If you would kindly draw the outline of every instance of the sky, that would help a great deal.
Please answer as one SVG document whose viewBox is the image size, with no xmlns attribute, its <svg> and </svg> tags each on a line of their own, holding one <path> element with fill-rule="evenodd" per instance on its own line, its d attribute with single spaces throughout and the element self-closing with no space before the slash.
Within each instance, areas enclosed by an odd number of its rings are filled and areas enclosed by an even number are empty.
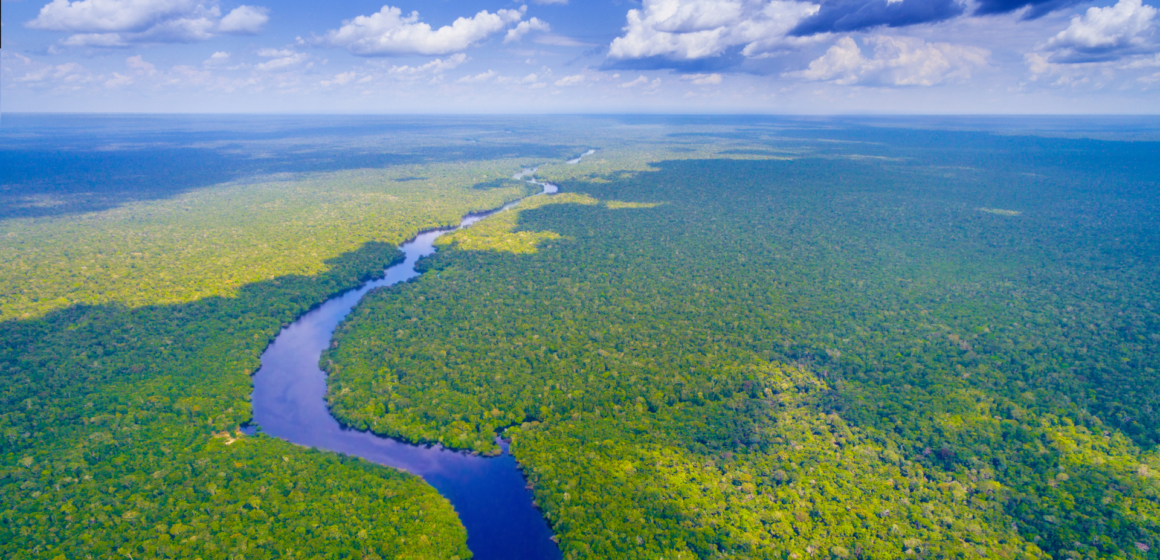
<svg viewBox="0 0 1160 560">
<path fill-rule="evenodd" d="M 274 0 L 9 0 L 1 0 L 0 112 L 318 113 L 627 113 L 918 114 L 1160 114 L 1160 16 L 1151 0 L 753 0 L 484 0 L 283 2 Z"/>
</svg>

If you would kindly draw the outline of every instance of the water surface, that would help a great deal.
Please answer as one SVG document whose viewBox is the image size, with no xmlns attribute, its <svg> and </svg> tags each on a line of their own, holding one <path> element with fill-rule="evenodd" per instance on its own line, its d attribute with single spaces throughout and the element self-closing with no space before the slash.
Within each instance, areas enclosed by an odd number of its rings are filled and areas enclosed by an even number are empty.
<svg viewBox="0 0 1160 560">
<path fill-rule="evenodd" d="M 400 246 L 406 260 L 387 268 L 384 277 L 332 298 L 282 330 L 261 357 L 261 366 L 253 378 L 253 421 L 265 434 L 303 445 L 356 456 L 421 476 L 451 502 L 468 531 L 468 546 L 478 560 L 555 560 L 562 557 L 542 513 L 533 504 L 533 497 L 520 470 L 504 444 L 502 456 L 490 458 L 452 451 L 436 446 L 414 445 L 343 427 L 330 413 L 325 399 L 327 390 L 326 375 L 318 366 L 322 351 L 330 345 L 334 330 L 367 292 L 413 279 L 421 274 L 415 270 L 416 261 L 435 252 L 434 240 L 457 227 L 424 232 Z M 492 214 L 512 208 L 518 200 L 498 210 L 465 216 L 458 228 L 470 226 Z M 558 189 L 552 184 L 534 183 L 543 186 L 543 193 L 554 193 Z M 530 176 L 533 170 L 527 170 L 520 176 Z"/>
</svg>

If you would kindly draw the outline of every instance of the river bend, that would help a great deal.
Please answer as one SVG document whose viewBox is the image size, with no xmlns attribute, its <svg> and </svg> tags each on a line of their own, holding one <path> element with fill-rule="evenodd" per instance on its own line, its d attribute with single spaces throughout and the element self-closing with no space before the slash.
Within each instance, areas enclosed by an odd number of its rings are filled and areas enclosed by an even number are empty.
<svg viewBox="0 0 1160 560">
<path fill-rule="evenodd" d="M 517 199 L 497 210 L 466 215 L 458 226 L 425 232 L 399 246 L 406 260 L 385 269 L 385 276 L 332 298 L 283 329 L 261 356 L 261 368 L 253 375 L 253 422 L 263 433 L 297 444 L 359 457 L 420 476 L 451 502 L 468 532 L 468 545 L 476 560 L 558 560 L 562 556 L 542 513 L 533 504 L 533 497 L 520 470 L 504 443 L 502 456 L 486 457 L 448 450 L 439 446 L 415 445 L 344 427 L 331 415 L 326 401 L 327 375 L 319 367 L 320 355 L 330 344 L 335 329 L 366 293 L 376 288 L 391 286 L 420 276 L 415 267 L 417 260 L 435 253 L 434 241 L 441 235 L 465 227 L 519 204 Z M 534 181 L 534 169 L 526 169 L 514 177 L 543 187 L 542 195 L 558 192 L 555 185 Z"/>
</svg>

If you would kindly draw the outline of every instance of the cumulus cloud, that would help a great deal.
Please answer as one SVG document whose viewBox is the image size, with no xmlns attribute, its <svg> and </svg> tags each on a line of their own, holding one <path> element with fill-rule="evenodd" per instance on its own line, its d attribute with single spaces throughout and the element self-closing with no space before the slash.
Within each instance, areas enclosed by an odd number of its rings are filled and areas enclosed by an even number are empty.
<svg viewBox="0 0 1160 560">
<path fill-rule="evenodd" d="M 494 79 L 499 75 L 496 71 L 488 69 L 488 71 L 472 76 L 465 76 L 456 81 L 459 83 L 484 83 Z"/>
<path fill-rule="evenodd" d="M 330 80 L 324 80 L 319 83 L 325 87 L 346 85 L 352 81 L 357 77 L 357 73 L 354 71 L 350 71 L 338 74 Z"/>
<path fill-rule="evenodd" d="M 37 18 L 27 23 L 27 27 L 41 30 L 83 32 L 111 32 L 142 31 L 165 21 L 182 17 L 203 8 L 194 0 L 80 0 L 73 2 L 66 0 L 54 0 L 41 9 Z"/>
<path fill-rule="evenodd" d="M 113 89 L 130 85 L 136 82 L 136 77 L 147 77 L 156 76 L 158 72 L 155 66 L 148 62 L 144 61 L 141 55 L 126 58 L 126 66 L 134 71 L 128 74 L 121 74 L 114 71 L 112 77 L 104 81 L 104 87 Z"/>
<path fill-rule="evenodd" d="M 711 74 L 690 74 L 681 76 L 681 80 L 689 81 L 696 85 L 717 85 L 723 82 L 722 75 L 718 73 Z"/>
<path fill-rule="evenodd" d="M 822 33 L 833 33 L 857 31 L 880 26 L 893 27 L 901 27 L 923 23 L 947 20 L 963 13 L 963 4 L 956 0 L 823 0 L 819 10 L 789 31 L 792 36 L 807 36 Z"/>
<path fill-rule="evenodd" d="M 93 74 L 79 64 L 71 62 L 59 65 L 45 65 L 37 64 L 22 76 L 14 80 L 22 84 L 37 88 L 54 87 L 55 89 L 75 91 L 87 89 L 89 84 L 100 81 L 104 77 Z"/>
<path fill-rule="evenodd" d="M 542 76 L 535 73 L 532 73 L 516 81 L 517 84 L 526 85 L 531 89 L 539 89 L 547 86 L 547 82 L 542 80 L 549 80 L 551 72 L 546 70 Z"/>
<path fill-rule="evenodd" d="M 230 53 L 221 51 L 213 53 L 203 64 L 207 66 L 219 66 L 228 63 L 231 57 Z"/>
<path fill-rule="evenodd" d="M 257 70 L 265 72 L 280 71 L 284 71 L 302 66 L 310 57 L 306 54 L 297 52 L 287 49 L 267 49 L 262 49 L 257 52 L 258 56 L 271 59 L 255 66 Z"/>
<path fill-rule="evenodd" d="M 623 60 L 659 57 L 679 61 L 689 61 L 719 56 L 732 49 L 739 49 L 745 57 L 757 56 L 802 43 L 786 35 L 806 18 L 816 13 L 820 7 L 813 3 L 782 0 L 645 0 L 642 9 L 629 10 L 624 35 L 615 39 L 608 50 L 610 58 Z"/>
<path fill-rule="evenodd" d="M 1115 5 L 1104 8 L 1092 8 L 1082 15 L 1074 17 L 1067 28 L 1039 46 L 1038 52 L 1025 53 L 1024 60 L 1030 72 L 1030 81 L 1046 83 L 1058 87 L 1085 87 L 1099 89 L 1113 86 L 1117 83 L 1124 88 L 1142 84 L 1148 87 L 1155 81 L 1154 69 L 1160 67 L 1160 46 L 1155 43 L 1156 8 L 1142 4 L 1141 0 L 1121 0 Z"/>
<path fill-rule="evenodd" d="M 156 66 L 143 60 L 141 54 L 126 58 L 126 66 L 142 74 L 153 75 L 157 73 Z"/>
<path fill-rule="evenodd" d="M 130 76 L 119 74 L 121 73 L 114 72 L 112 77 L 104 82 L 105 87 L 112 89 L 121 87 L 132 84 L 135 80 Z"/>
<path fill-rule="evenodd" d="M 411 66 L 407 65 L 397 66 L 392 66 L 388 72 L 395 75 L 408 75 L 412 76 L 437 74 L 445 72 L 455 68 L 459 66 L 468 60 L 467 54 L 458 53 L 444 59 L 435 59 L 425 64 L 418 66 Z"/>
<path fill-rule="evenodd" d="M 928 43 L 918 38 L 873 36 L 864 39 L 865 45 L 873 47 L 873 54 L 867 58 L 852 37 L 842 37 L 821 57 L 811 62 L 805 70 L 784 74 L 789 77 L 810 81 L 828 81 L 844 85 L 858 84 L 896 86 L 931 86 L 947 81 L 968 79 L 972 69 L 985 66 L 990 52 L 980 48 L 942 43 Z"/>
<path fill-rule="evenodd" d="M 501 9 L 493 13 L 482 11 L 470 18 L 460 17 L 450 25 L 434 29 L 428 24 L 420 21 L 418 12 L 414 11 L 405 17 L 399 8 L 385 5 L 380 12 L 367 16 L 359 16 L 345 22 L 339 29 L 328 32 L 319 42 L 327 45 L 344 48 L 357 55 L 368 56 L 380 56 L 412 54 L 441 55 L 461 51 L 505 29 L 509 25 L 521 21 L 525 8 L 518 10 Z"/>
<path fill-rule="evenodd" d="M 579 85 L 585 81 L 585 76 L 580 74 L 575 75 L 567 76 L 556 81 L 555 85 L 559 87 L 565 87 Z"/>
<path fill-rule="evenodd" d="M 31 29 L 74 33 L 62 42 L 65 46 L 92 47 L 123 47 L 133 43 L 162 43 L 202 41 L 213 37 L 215 33 L 257 33 L 268 19 L 267 10 L 261 7 L 239 6 L 222 19 L 220 9 L 214 4 L 206 5 L 196 0 L 54 0 L 42 8 L 36 18 L 24 24 Z"/>
<path fill-rule="evenodd" d="M 662 82 L 661 78 L 656 78 L 650 82 L 645 76 L 641 75 L 636 79 L 629 82 L 621 83 L 619 87 L 627 89 L 642 88 L 647 93 L 653 93 L 660 86 Z"/>
<path fill-rule="evenodd" d="M 117 33 L 89 33 L 85 34 L 75 34 L 62 41 L 63 45 L 75 47 L 91 47 L 114 48 L 129 47 L 129 43 L 122 39 L 121 35 Z"/>
<path fill-rule="evenodd" d="M 1143 4 L 1141 0 L 1120 0 L 1117 4 L 1103 8 L 1090 7 L 1084 15 L 1073 17 L 1069 26 L 1042 45 L 1040 50 L 1050 52 L 1049 61 L 1056 63 L 1071 63 L 1094 62 L 1120 59 L 1127 55 L 1138 54 L 1154 49 L 1151 39 L 1154 34 L 1154 24 L 1157 8 Z"/>
<path fill-rule="evenodd" d="M 219 25 L 219 30 L 225 33 L 238 34 L 247 34 L 251 35 L 259 33 L 269 20 L 269 12 L 268 8 L 241 5 L 222 18 Z"/>
<path fill-rule="evenodd" d="M 526 21 L 522 21 L 515 27 L 509 30 L 505 36 L 503 43 L 517 42 L 521 40 L 525 35 L 532 31 L 548 32 L 550 29 L 550 25 L 537 18 L 533 17 Z"/>
<path fill-rule="evenodd" d="M 442 81 L 444 73 L 461 65 L 469 59 L 465 54 L 459 53 L 448 57 L 434 59 L 422 65 L 392 65 L 380 60 L 367 61 L 362 67 L 339 73 L 328 79 L 320 81 L 320 85 L 327 88 L 350 85 L 372 87 L 371 84 L 389 83 L 391 87 L 398 87 L 398 84 L 407 84 L 424 81 L 435 83 Z"/>
</svg>

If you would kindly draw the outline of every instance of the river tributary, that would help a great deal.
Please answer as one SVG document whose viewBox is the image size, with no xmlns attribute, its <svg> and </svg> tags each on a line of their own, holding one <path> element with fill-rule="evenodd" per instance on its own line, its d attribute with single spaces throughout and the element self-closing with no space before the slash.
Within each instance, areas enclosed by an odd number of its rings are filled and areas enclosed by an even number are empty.
<svg viewBox="0 0 1160 560">
<path fill-rule="evenodd" d="M 327 375 L 318 367 L 322 351 L 330 345 L 334 330 L 369 290 L 405 282 L 421 275 L 415 268 L 417 260 L 435 253 L 434 241 L 445 233 L 469 226 L 490 215 L 510 209 L 520 201 L 515 201 L 498 210 L 466 215 L 459 226 L 425 232 L 400 246 L 406 260 L 387 268 L 384 277 L 330 299 L 283 329 L 262 355 L 260 369 L 253 375 L 253 421 L 263 433 L 297 444 L 356 456 L 420 476 L 450 501 L 468 531 L 468 545 L 477 560 L 555 560 L 562 557 L 543 515 L 533 504 L 533 496 L 513 457 L 503 444 L 504 453 L 497 457 L 484 457 L 445 449 L 439 446 L 415 445 L 344 427 L 331 414 L 326 403 Z M 544 188 L 541 194 L 556 193 L 556 186 L 534 181 L 532 168 L 516 175 Z"/>
</svg>

